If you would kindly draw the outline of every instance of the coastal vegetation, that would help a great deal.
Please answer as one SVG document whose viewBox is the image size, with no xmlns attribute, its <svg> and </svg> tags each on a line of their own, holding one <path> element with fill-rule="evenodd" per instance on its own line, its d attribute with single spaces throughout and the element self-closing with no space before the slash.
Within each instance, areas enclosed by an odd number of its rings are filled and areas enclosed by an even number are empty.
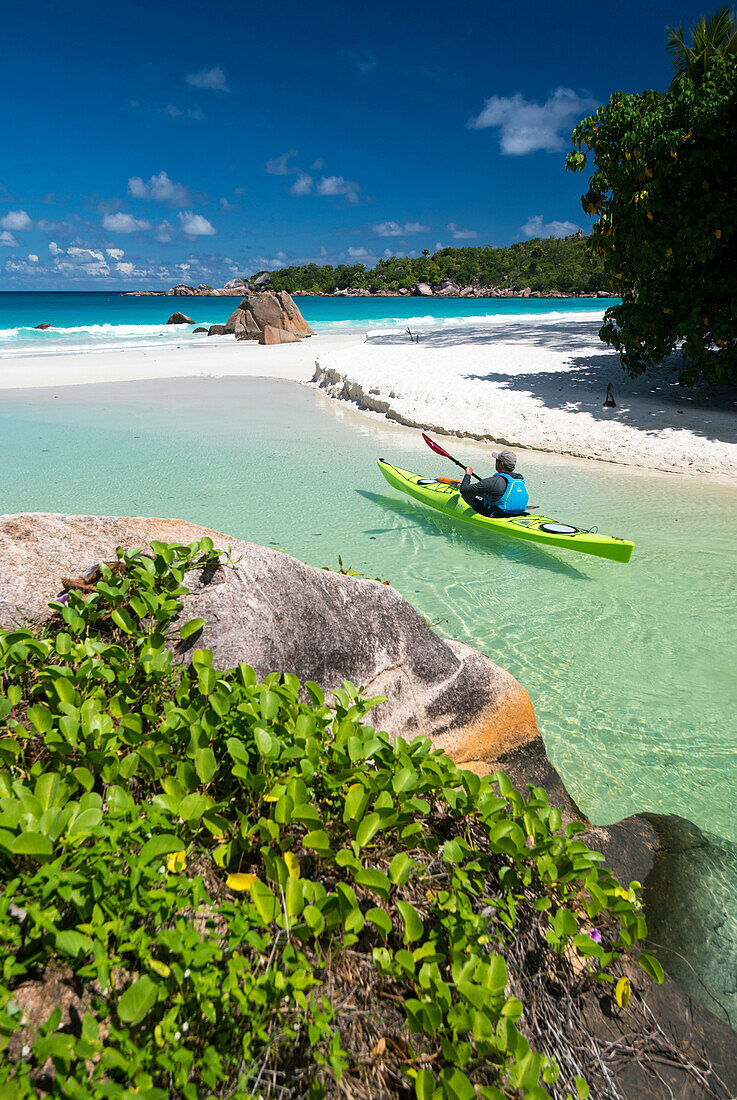
<svg viewBox="0 0 737 1100">
<path fill-rule="evenodd" d="M 624 889 L 581 840 L 537 787 L 523 797 L 502 773 L 483 778 L 460 770 L 426 738 L 391 741 L 366 721 L 373 703 L 346 681 L 329 706 L 318 686 L 284 673 L 259 681 L 250 666 L 215 669 L 211 651 L 195 648 L 204 622 L 178 619 L 187 571 L 213 567 L 221 558 L 207 537 L 188 546 L 153 542 L 149 552 L 119 551 L 117 562 L 100 567 L 100 580 L 52 604 L 54 617 L 40 627 L 0 632 L 0 936 L 4 950 L 0 978 L 0 1092 L 10 1100 L 48 1094 L 73 1100 L 109 1097 L 181 1098 L 338 1095 L 392 1095 L 440 1100 L 566 1097 L 604 1094 L 613 1042 L 601 1053 L 582 1020 L 581 1003 L 589 990 L 608 995 L 611 1014 L 627 1013 L 636 962 L 656 981 L 663 977 L 657 960 L 637 950 L 646 932 L 635 883 Z"/>
<path fill-rule="evenodd" d="M 565 294 L 595 292 L 606 284 L 603 262 L 587 238 L 573 235 L 563 238 L 533 239 L 497 249 L 489 245 L 476 247 L 444 248 L 431 255 L 427 249 L 420 257 L 393 256 L 379 260 L 373 268 L 367 269 L 364 264 L 318 265 L 314 263 L 280 269 L 270 273 L 269 289 L 318 294 L 349 288 L 365 289 L 372 292 L 409 290 L 416 282 L 434 285 L 449 278 L 460 286 L 493 287 L 520 290 L 528 287 L 533 291 L 544 293 L 555 291 Z"/>
<path fill-rule="evenodd" d="M 651 90 L 638 95 L 615 92 L 607 104 L 579 124 L 572 135 L 575 151 L 568 154 L 567 165 L 573 172 L 593 168 L 587 192 L 582 197 L 583 210 L 597 217 L 589 244 L 605 264 L 607 284 L 623 301 L 607 310 L 600 338 L 620 352 L 624 368 L 633 378 L 656 365 L 677 348 L 682 350 L 681 382 L 692 385 L 700 378 L 711 384 L 737 382 L 737 142 L 737 33 L 727 8 L 695 26 L 692 45 L 686 46 L 682 28 L 670 32 L 669 47 L 674 59 L 675 76 L 667 95 Z"/>
</svg>

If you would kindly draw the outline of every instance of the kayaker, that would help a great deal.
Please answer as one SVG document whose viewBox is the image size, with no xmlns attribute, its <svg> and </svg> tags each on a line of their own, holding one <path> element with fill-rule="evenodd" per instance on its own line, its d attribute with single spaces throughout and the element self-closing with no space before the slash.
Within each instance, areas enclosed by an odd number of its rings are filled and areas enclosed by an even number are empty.
<svg viewBox="0 0 737 1100">
<path fill-rule="evenodd" d="M 526 510 L 529 498 L 522 474 L 514 473 L 516 465 L 516 454 L 510 450 L 491 452 L 496 461 L 494 476 L 471 483 L 472 467 L 467 467 L 465 476 L 459 487 L 459 492 L 467 504 L 482 515 L 493 516 L 522 515 Z"/>
</svg>

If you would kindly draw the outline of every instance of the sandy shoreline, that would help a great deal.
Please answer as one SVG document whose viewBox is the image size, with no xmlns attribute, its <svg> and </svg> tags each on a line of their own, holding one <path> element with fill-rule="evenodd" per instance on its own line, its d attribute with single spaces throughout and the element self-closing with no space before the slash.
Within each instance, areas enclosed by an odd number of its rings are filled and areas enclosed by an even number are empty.
<svg viewBox="0 0 737 1100">
<path fill-rule="evenodd" d="M 712 475 L 737 481 L 737 388 L 684 390 L 676 384 L 674 367 L 663 368 L 633 381 L 622 370 L 618 355 L 598 340 L 599 321 L 569 317 L 425 328 L 415 344 L 406 333 L 372 334 L 361 347 L 327 352 L 318 356 L 317 385 L 329 395 L 411 426 L 505 445 L 608 461 L 660 471 Z M 616 407 L 603 407 L 609 382 L 613 390 Z"/>
<path fill-rule="evenodd" d="M 0 360 L 0 391 L 144 380 L 205 377 L 270 377 L 317 385 L 328 396 L 403 424 L 505 445 L 620 463 L 645 469 L 737 479 L 737 389 L 683 391 L 675 383 L 672 369 L 632 381 L 622 371 L 617 355 L 598 341 L 599 319 L 556 316 L 423 325 L 418 344 L 401 331 L 316 336 L 298 344 L 267 347 L 214 338 L 200 345 L 177 348 L 143 348 Z M 608 384 L 612 384 L 617 407 L 602 407 Z"/>
</svg>

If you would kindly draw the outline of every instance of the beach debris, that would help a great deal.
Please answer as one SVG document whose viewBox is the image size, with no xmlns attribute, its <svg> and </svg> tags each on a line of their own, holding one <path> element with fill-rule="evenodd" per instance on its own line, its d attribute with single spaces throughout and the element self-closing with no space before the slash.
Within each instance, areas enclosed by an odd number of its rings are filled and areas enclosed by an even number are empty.
<svg viewBox="0 0 737 1100">
<path fill-rule="evenodd" d="M 171 314 L 171 315 L 166 323 L 167 325 L 174 324 L 194 324 L 193 319 L 178 311 Z"/>
<path fill-rule="evenodd" d="M 419 334 L 416 335 L 412 333 L 411 329 L 408 326 L 406 330 L 410 337 L 411 342 L 419 343 Z"/>
<path fill-rule="evenodd" d="M 607 386 L 606 396 L 602 407 L 616 407 L 616 401 L 615 401 L 612 389 L 612 383 L 609 383 Z"/>
</svg>

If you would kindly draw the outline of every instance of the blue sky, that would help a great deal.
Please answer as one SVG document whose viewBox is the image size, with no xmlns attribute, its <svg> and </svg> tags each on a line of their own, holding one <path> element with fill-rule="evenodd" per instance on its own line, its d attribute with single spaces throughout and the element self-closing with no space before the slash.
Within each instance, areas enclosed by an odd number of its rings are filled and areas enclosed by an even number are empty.
<svg viewBox="0 0 737 1100">
<path fill-rule="evenodd" d="M 557 3 L 390 3 L 236 4 L 122 0 L 116 5 L 30 1 L 8 7 L 3 22 L 3 135 L 0 162 L 0 289 L 104 289 L 169 286 L 177 282 L 220 284 L 235 276 L 306 261 L 374 263 L 377 257 L 466 244 L 503 245 L 535 235 L 558 235 L 589 225 L 579 206 L 582 178 L 565 173 L 564 160 L 572 125 L 617 89 L 666 88 L 670 78 L 664 43 L 667 25 L 692 22 L 710 7 L 654 0 L 603 5 L 574 0 Z"/>
</svg>

